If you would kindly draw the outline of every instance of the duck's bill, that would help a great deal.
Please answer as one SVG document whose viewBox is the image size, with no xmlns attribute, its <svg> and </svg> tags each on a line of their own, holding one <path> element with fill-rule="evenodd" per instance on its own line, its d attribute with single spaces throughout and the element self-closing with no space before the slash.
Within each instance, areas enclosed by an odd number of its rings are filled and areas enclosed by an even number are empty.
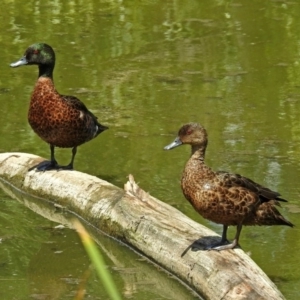
<svg viewBox="0 0 300 300">
<path fill-rule="evenodd" d="M 10 64 L 11 67 L 16 67 L 28 64 L 28 61 L 27 61 L 25 56 L 23 57 L 19 60 L 15 62 Z"/>
<path fill-rule="evenodd" d="M 172 143 L 164 147 L 164 150 L 170 150 L 181 145 L 182 145 L 182 143 L 179 137 L 177 137 Z"/>
</svg>

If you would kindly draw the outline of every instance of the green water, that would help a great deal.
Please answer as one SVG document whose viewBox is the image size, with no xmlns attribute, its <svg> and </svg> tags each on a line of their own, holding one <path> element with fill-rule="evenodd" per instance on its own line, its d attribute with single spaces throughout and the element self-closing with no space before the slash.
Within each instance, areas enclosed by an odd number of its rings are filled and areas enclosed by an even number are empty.
<svg viewBox="0 0 300 300">
<path fill-rule="evenodd" d="M 162 148 L 173 140 L 180 126 L 186 122 L 197 121 L 207 128 L 209 136 L 206 162 L 214 168 L 239 173 L 280 192 L 290 202 L 280 210 L 297 227 L 293 229 L 282 227 L 244 227 L 240 241 L 243 248 L 277 285 L 287 299 L 298 299 L 300 288 L 299 228 L 300 118 L 300 2 L 246 0 L 242 1 L 193 0 L 187 1 L 50 1 L 7 1 L 3 3 L 0 24 L 1 60 L 0 92 L 1 109 L 0 128 L 0 152 L 23 151 L 49 158 L 49 147 L 33 133 L 27 122 L 27 112 L 30 95 L 37 76 L 37 68 L 33 66 L 11 69 L 8 64 L 21 57 L 28 46 L 37 41 L 47 42 L 55 48 L 57 59 L 54 75 L 56 87 L 61 93 L 76 95 L 98 116 L 101 123 L 111 128 L 96 139 L 80 147 L 75 162 L 75 169 L 103 178 L 122 188 L 128 174 L 132 173 L 140 186 L 156 197 L 174 206 L 189 216 L 220 233 L 221 227 L 202 219 L 182 196 L 179 183 L 182 170 L 190 152 L 187 146 L 166 152 Z M 0 296 L 4 299 L 28 299 L 29 295 L 50 294 L 49 299 L 72 299 L 89 264 L 76 236 L 70 228 L 61 231 L 49 230 L 58 224 L 45 219 L 1 193 L 0 237 L 4 237 L 1 243 L 0 278 Z M 112 255 L 105 258 L 125 299 L 169 299 L 158 284 L 166 275 L 139 258 L 130 250 L 113 241 L 107 240 Z M 87 291 L 92 299 L 106 298 L 93 271 L 87 283 Z M 179 299 L 194 299 L 193 295 L 173 279 L 166 279 L 168 290 L 175 289 Z M 124 259 L 124 267 L 135 269 L 128 284 L 124 279 L 114 256 Z M 69 149 L 58 149 L 57 158 L 60 163 L 68 163 L 72 154 Z M 144 268 L 150 268 L 154 275 L 150 284 L 140 284 Z M 234 228 L 228 232 L 233 237 Z M 79 280 L 67 280 L 68 276 Z M 60 253 L 62 248 L 70 251 Z"/>
</svg>

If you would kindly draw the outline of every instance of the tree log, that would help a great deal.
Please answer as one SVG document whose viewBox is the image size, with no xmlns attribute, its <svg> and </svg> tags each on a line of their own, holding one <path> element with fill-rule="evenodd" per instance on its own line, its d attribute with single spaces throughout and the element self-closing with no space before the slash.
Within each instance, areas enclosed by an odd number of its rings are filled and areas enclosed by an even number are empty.
<svg viewBox="0 0 300 300">
<path fill-rule="evenodd" d="M 33 167 L 42 162 L 43 158 L 31 154 L 21 153 L 1 153 L 0 158 L 0 178 L 25 193 L 45 199 L 81 217 L 93 226 L 127 244 L 159 265 L 180 279 L 205 299 L 248 299 L 285 299 L 275 285 L 259 267 L 240 249 L 226 250 L 221 252 L 203 250 L 207 245 L 219 240 L 219 235 L 207 228 L 193 221 L 173 207 L 153 197 L 141 189 L 134 181 L 133 177 L 129 174 L 129 180 L 125 185 L 124 190 L 96 177 L 76 171 L 54 171 L 38 172 Z"/>
</svg>

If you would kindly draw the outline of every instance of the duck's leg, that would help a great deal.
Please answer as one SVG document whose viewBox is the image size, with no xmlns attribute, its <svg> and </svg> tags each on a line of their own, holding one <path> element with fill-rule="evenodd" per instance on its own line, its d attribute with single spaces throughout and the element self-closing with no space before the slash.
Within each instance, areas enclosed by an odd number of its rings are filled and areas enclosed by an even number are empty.
<svg viewBox="0 0 300 300">
<path fill-rule="evenodd" d="M 223 244 L 228 242 L 227 237 L 227 231 L 228 227 L 227 225 L 223 225 L 223 229 L 222 236 L 220 243 L 220 244 L 224 245 Z"/>
<path fill-rule="evenodd" d="M 39 171 L 44 171 L 53 169 L 57 169 L 60 167 L 55 159 L 54 152 L 54 145 L 52 145 L 50 144 L 51 157 L 50 161 L 45 161 L 39 164 L 36 168 Z"/>
<path fill-rule="evenodd" d="M 73 167 L 75 156 L 77 152 L 77 148 L 76 146 L 72 148 L 72 156 L 71 161 L 68 165 L 64 166 L 57 165 L 57 169 L 60 170 L 73 170 Z"/>
<path fill-rule="evenodd" d="M 235 237 L 232 243 L 226 244 L 224 246 L 224 233 L 225 235 L 225 241 L 227 241 L 226 236 L 227 228 L 228 226 L 223 225 L 223 232 L 221 241 L 220 245 L 217 245 L 210 248 L 210 250 L 215 250 L 219 251 L 228 249 L 232 249 L 238 245 L 239 238 L 242 228 L 242 223 L 241 223 L 237 225 L 237 229 Z M 223 245 L 222 243 L 223 240 Z"/>
<path fill-rule="evenodd" d="M 218 242 L 211 245 L 206 248 L 206 250 L 210 250 L 215 249 L 215 248 L 229 243 L 227 239 L 227 231 L 228 227 L 227 225 L 223 225 L 223 229 L 221 241 Z"/>
<path fill-rule="evenodd" d="M 71 162 L 66 166 L 60 168 L 64 169 L 67 169 L 72 170 L 73 168 L 73 167 L 75 156 L 77 152 L 77 148 L 76 146 L 72 148 L 72 155 Z"/>
<path fill-rule="evenodd" d="M 51 145 L 50 143 L 51 158 L 50 164 L 54 167 L 57 167 L 58 165 L 57 161 L 55 160 L 54 149 L 55 149 L 54 145 Z"/>
<path fill-rule="evenodd" d="M 73 169 L 73 167 L 75 156 L 77 152 L 77 147 L 76 146 L 72 148 L 72 156 L 71 161 L 69 165 L 66 167 L 69 167 L 69 169 Z"/>
<path fill-rule="evenodd" d="M 72 170 L 73 168 L 73 167 L 75 156 L 77 152 L 77 148 L 76 146 L 72 148 L 72 156 L 71 161 L 68 165 L 64 166 L 58 165 L 54 157 L 54 146 L 53 149 L 51 147 L 51 161 L 47 170 L 51 169 L 64 170 Z"/>
</svg>

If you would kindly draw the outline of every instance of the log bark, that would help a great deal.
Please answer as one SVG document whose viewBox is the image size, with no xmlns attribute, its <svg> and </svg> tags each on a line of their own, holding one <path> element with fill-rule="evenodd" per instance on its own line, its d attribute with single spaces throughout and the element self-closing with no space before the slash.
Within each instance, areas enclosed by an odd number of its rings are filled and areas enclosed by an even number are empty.
<svg viewBox="0 0 300 300">
<path fill-rule="evenodd" d="M 275 285 L 267 276 L 251 259 L 243 250 L 237 249 L 222 251 L 204 251 L 205 246 L 220 239 L 219 235 L 207 228 L 193 221 L 171 206 L 153 197 L 141 189 L 134 181 L 133 176 L 129 175 L 129 181 L 124 185 L 124 190 L 96 177 L 76 171 L 56 171 L 38 172 L 33 167 L 42 162 L 43 158 L 31 154 L 21 153 L 1 153 L 0 158 L 0 178 L 21 191 L 50 201 L 54 204 L 82 217 L 84 220 L 108 234 L 127 244 L 159 265 L 180 279 L 205 299 L 256 299 L 285 299 Z"/>
</svg>

